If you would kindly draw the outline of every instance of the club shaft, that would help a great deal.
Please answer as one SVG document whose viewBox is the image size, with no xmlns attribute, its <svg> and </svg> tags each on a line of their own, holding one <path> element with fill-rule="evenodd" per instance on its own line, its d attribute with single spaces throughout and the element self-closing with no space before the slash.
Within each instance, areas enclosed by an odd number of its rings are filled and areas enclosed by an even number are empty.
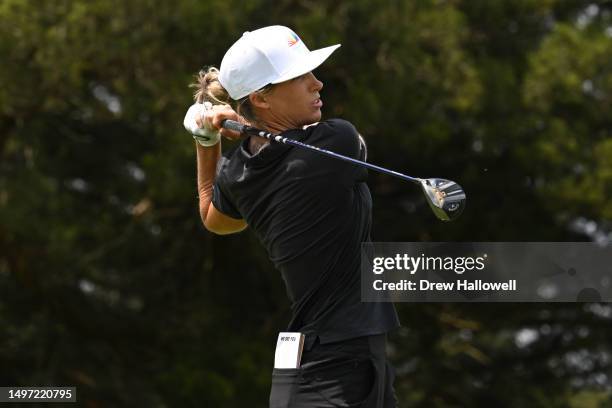
<svg viewBox="0 0 612 408">
<path fill-rule="evenodd" d="M 286 144 L 310 150 L 326 156 L 331 157 L 389 175 L 418 184 L 420 183 L 420 179 L 416 178 L 391 170 L 382 167 L 349 157 L 327 150 L 310 145 L 291 139 L 249 126 L 243 125 L 238 122 L 230 120 L 224 120 L 222 124 L 224 128 L 240 132 L 245 134 L 263 137 L 268 139 L 268 140 Z"/>
</svg>

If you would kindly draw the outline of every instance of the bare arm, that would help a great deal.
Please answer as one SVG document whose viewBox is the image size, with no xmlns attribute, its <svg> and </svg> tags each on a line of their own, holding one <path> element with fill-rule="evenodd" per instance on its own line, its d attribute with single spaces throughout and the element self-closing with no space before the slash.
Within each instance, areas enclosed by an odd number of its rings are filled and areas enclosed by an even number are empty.
<svg viewBox="0 0 612 408">
<path fill-rule="evenodd" d="M 221 156 L 221 143 L 206 148 L 195 141 L 197 152 L 197 178 L 200 215 L 204 225 L 211 232 L 222 235 L 240 232 L 248 226 L 245 221 L 230 217 L 217 210 L 212 203 L 213 191 L 213 186 L 215 181 L 217 164 Z M 220 128 L 220 121 L 226 118 L 230 118 L 234 119 L 235 112 L 216 112 L 214 118 L 205 118 L 209 121 L 216 127 Z M 227 131 L 223 129 L 221 134 L 232 139 L 240 136 L 236 133 L 226 133 Z M 199 125 L 202 127 L 203 123 L 200 119 Z"/>
</svg>

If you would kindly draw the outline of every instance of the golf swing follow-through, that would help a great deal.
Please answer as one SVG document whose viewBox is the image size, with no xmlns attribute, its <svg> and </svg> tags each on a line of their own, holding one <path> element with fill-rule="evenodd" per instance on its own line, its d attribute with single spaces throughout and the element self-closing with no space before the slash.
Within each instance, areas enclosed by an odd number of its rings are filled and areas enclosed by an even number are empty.
<svg viewBox="0 0 612 408">
<path fill-rule="evenodd" d="M 386 356 L 387 333 L 400 326 L 393 303 L 361 301 L 360 266 L 362 244 L 371 242 L 372 200 L 366 181 L 368 169 L 391 175 L 420 185 L 435 215 L 442 220 L 454 220 L 465 207 L 465 194 L 458 184 L 444 179 L 419 179 L 367 163 L 365 143 L 353 125 L 342 119 L 321 119 L 323 83 L 311 72 L 324 62 L 340 45 L 310 51 L 295 32 L 285 26 L 270 26 L 246 33 L 227 50 L 219 69 L 212 67 L 197 74 L 195 101 L 185 116 L 184 125 L 196 141 L 199 203 L 202 222 L 209 231 L 219 234 L 237 233 L 248 227 L 254 231 L 282 276 L 291 305 L 292 319 L 278 337 L 269 402 L 271 408 L 359 406 L 366 408 L 392 408 L 397 406 L 393 385 L 395 373 Z M 233 139 L 243 138 L 238 145 L 221 154 L 221 136 Z M 298 339 L 285 348 L 287 339 Z"/>
<path fill-rule="evenodd" d="M 348 157 L 326 150 L 312 146 L 258 129 L 247 125 L 243 125 L 238 122 L 230 120 L 224 120 L 221 125 L 225 128 L 230 129 L 244 134 L 260 136 L 273 141 L 311 150 L 321 154 L 361 166 L 386 174 L 390 175 L 418 184 L 422 189 L 425 195 L 427 201 L 434 213 L 440 220 L 449 221 L 456 219 L 461 213 L 465 207 L 466 197 L 465 193 L 457 183 L 449 180 L 437 178 L 422 179 L 413 177 L 359 160 Z"/>
<path fill-rule="evenodd" d="M 317 153 L 345 161 L 418 184 L 421 188 L 429 205 L 437 218 L 444 221 L 452 221 L 460 215 L 465 207 L 466 201 L 466 194 L 456 182 L 439 178 L 431 178 L 425 179 L 413 177 L 359 160 L 344 156 L 340 154 L 303 143 L 231 120 L 227 119 L 221 122 L 223 128 L 233 130 L 242 134 L 259 136 L 275 142 L 287 144 L 301 148 L 308 149 Z M 192 133 L 202 144 L 212 141 L 216 142 L 220 136 L 217 131 L 198 127 L 194 120 L 198 107 L 198 103 L 191 106 L 193 111 L 187 114 L 184 125 L 186 129 Z M 205 102 L 202 107 L 204 111 L 212 108 L 212 104 Z"/>
</svg>

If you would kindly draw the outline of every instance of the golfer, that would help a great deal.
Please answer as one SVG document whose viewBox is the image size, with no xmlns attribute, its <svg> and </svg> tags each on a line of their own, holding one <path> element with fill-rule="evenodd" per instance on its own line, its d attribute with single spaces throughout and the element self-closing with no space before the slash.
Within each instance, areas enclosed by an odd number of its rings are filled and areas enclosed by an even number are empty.
<svg viewBox="0 0 612 408">
<path fill-rule="evenodd" d="M 392 303 L 361 303 L 360 298 L 360 250 L 362 242 L 370 242 L 371 212 L 372 200 L 366 183 L 367 169 L 255 136 L 250 136 L 222 156 L 218 133 L 233 140 L 241 136 L 220 126 L 223 119 L 232 119 L 312 145 L 365 161 L 366 148 L 354 126 L 345 120 L 331 119 L 321 121 L 323 83 L 311 72 L 326 60 L 340 45 L 310 51 L 292 29 L 281 26 L 269 26 L 245 34 L 229 48 L 221 63 L 220 69 L 210 68 L 199 73 L 194 98 L 201 111 L 190 108 L 186 120 L 193 116 L 198 128 L 192 130 L 196 139 L 200 213 L 205 227 L 214 233 L 231 234 L 251 227 L 264 245 L 271 260 L 282 275 L 292 306 L 292 319 L 286 331 L 304 333 L 305 339 L 299 369 L 273 369 L 270 407 L 396 407 L 393 385 L 394 373 L 386 358 L 386 333 L 400 325 Z"/>
</svg>

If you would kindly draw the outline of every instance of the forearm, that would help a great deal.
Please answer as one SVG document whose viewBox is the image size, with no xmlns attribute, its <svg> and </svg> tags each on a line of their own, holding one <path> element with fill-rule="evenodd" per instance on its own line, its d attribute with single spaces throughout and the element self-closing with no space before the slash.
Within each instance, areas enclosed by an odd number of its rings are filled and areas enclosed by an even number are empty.
<svg viewBox="0 0 612 408">
<path fill-rule="evenodd" d="M 217 143 L 216 145 L 209 147 L 205 147 L 196 142 L 197 150 L 197 180 L 199 200 L 199 205 L 200 213 L 203 223 L 206 224 L 206 218 L 212 201 L 213 193 L 213 186 L 215 181 L 217 164 L 221 156 L 221 143 Z"/>
<path fill-rule="evenodd" d="M 217 234 L 230 234 L 244 230 L 247 226 L 245 220 L 231 217 L 217 210 L 212 202 L 218 162 L 221 158 L 221 145 L 218 135 L 237 140 L 240 136 L 239 132 L 222 128 L 222 120 L 227 119 L 238 120 L 238 115 L 228 105 L 208 107 L 204 112 L 195 104 L 188 111 L 184 123 L 185 128 L 191 132 L 196 140 L 197 168 L 197 181 L 200 215 L 204 226 L 210 231 Z M 210 134 L 213 129 L 218 130 L 219 134 Z M 216 144 L 208 146 L 216 140 L 219 140 Z M 204 132 L 200 129 L 209 129 Z"/>
</svg>

